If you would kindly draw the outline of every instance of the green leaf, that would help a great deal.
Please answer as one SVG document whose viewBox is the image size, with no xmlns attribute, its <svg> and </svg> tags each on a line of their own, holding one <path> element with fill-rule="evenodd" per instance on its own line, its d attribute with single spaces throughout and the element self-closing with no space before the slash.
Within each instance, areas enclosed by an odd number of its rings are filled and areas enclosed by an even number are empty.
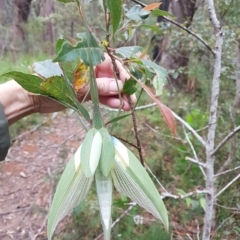
<svg viewBox="0 0 240 240">
<path fill-rule="evenodd" d="M 206 199 L 203 197 L 201 197 L 199 201 L 200 201 L 200 204 L 203 210 L 205 211 L 206 207 Z"/>
<path fill-rule="evenodd" d="M 129 96 L 133 94 L 137 91 L 136 85 L 136 81 L 135 80 L 131 78 L 131 79 L 126 80 L 124 83 L 123 89 L 122 92 L 127 96 Z"/>
<path fill-rule="evenodd" d="M 79 100 L 77 100 L 75 95 L 67 82 L 63 77 L 55 76 L 53 77 L 47 78 L 46 80 L 42 82 L 41 87 L 42 90 L 44 91 L 50 96 L 58 100 L 71 106 L 75 109 L 77 108 L 76 104 L 74 103 Z"/>
<path fill-rule="evenodd" d="M 66 42 L 66 40 L 64 39 L 58 39 L 55 47 L 56 54 L 58 54 L 58 53 L 61 49 L 64 42 Z"/>
<path fill-rule="evenodd" d="M 147 19 L 149 17 L 150 13 L 151 12 L 143 9 L 142 9 L 139 14 L 139 15 L 141 18 L 142 19 Z"/>
<path fill-rule="evenodd" d="M 18 72 L 12 71 L 14 72 L 9 72 L 3 75 L 4 76 L 9 77 L 13 79 L 19 84 L 26 90 L 33 93 L 48 96 L 48 94 L 41 88 L 41 84 L 43 81 L 41 78 L 30 74 L 20 73 L 22 72 Z"/>
<path fill-rule="evenodd" d="M 125 114 L 112 119 L 105 124 L 108 124 L 113 123 L 125 118 L 131 115 L 131 113 L 127 113 L 129 114 Z"/>
<path fill-rule="evenodd" d="M 137 20 L 142 20 L 142 19 L 139 14 L 140 14 L 140 13 L 142 9 L 143 8 L 139 5 L 135 5 L 125 14 L 129 19 L 139 21 Z"/>
<path fill-rule="evenodd" d="M 53 60 L 56 62 L 70 62 L 75 60 L 76 59 L 81 59 L 86 65 L 90 66 L 90 57 L 88 53 L 88 43 L 89 45 L 89 51 L 91 52 L 92 58 L 92 63 L 94 66 L 98 64 L 105 59 L 102 51 L 98 44 L 93 36 L 87 33 L 79 33 L 78 36 L 80 39 L 76 46 L 73 46 L 68 42 L 67 41 L 63 43 L 60 51 L 57 57 Z"/>
<path fill-rule="evenodd" d="M 68 163 L 62 175 L 57 187 L 50 210 L 48 218 L 47 230 L 48 240 L 51 240 L 54 231 L 58 223 L 66 216 L 72 212 L 73 208 L 77 206 L 85 197 L 88 192 L 92 182 L 94 178 L 86 178 L 82 170 L 80 153 L 81 151 L 81 145 L 75 154 Z"/>
<path fill-rule="evenodd" d="M 114 163 L 115 149 L 111 138 L 106 128 L 101 128 L 99 131 L 102 137 L 102 148 L 100 160 L 99 162 L 99 166 L 102 173 L 105 177 L 107 177 L 112 168 Z"/>
<path fill-rule="evenodd" d="M 160 28 L 152 25 L 141 24 L 143 25 L 140 25 L 140 27 L 147 28 L 153 31 L 154 32 L 159 33 L 157 34 L 162 35 L 162 30 L 158 29 Z"/>
<path fill-rule="evenodd" d="M 114 34 L 118 28 L 121 20 L 122 8 L 122 1 L 120 0 L 107 0 L 107 4 L 109 8 L 110 12 L 110 15 L 112 27 L 112 33 L 114 36 Z"/>
<path fill-rule="evenodd" d="M 102 139 L 101 135 L 97 129 L 91 128 L 87 133 L 83 141 L 82 146 L 81 154 L 82 164 L 83 171 L 86 177 L 92 177 L 94 174 L 99 163 L 100 157 L 101 157 L 102 143 Z"/>
<path fill-rule="evenodd" d="M 74 79 L 75 81 L 74 75 L 75 71 L 77 68 L 77 67 L 80 63 L 80 59 L 76 59 L 75 61 L 71 62 L 60 62 L 59 64 L 61 68 L 64 73 L 65 77 L 67 77 L 69 81 L 73 84 L 74 84 Z"/>
<path fill-rule="evenodd" d="M 164 85 L 166 84 L 167 80 L 167 70 L 156 64 L 148 60 L 144 59 L 143 58 L 142 62 L 145 67 L 147 67 L 147 69 L 156 74 L 153 80 L 153 84 L 156 90 L 156 95 L 158 96 L 162 94 L 162 90 Z"/>
<path fill-rule="evenodd" d="M 39 75 L 45 78 L 49 78 L 53 76 L 63 76 L 63 74 L 62 70 L 57 63 L 53 63 L 51 59 L 50 59 L 43 61 L 34 63 L 34 65 L 33 67 L 35 72 Z"/>
<path fill-rule="evenodd" d="M 118 54 L 119 54 L 126 58 L 132 58 L 137 57 L 137 54 L 141 53 L 143 50 L 143 48 L 139 46 L 131 46 L 127 47 L 123 47 L 117 48 L 115 52 Z"/>
<path fill-rule="evenodd" d="M 79 110 L 80 112 L 87 121 L 90 121 L 90 117 L 87 110 L 80 104 L 78 100 L 74 91 L 67 80 L 63 77 L 55 76 L 56 77 L 52 77 L 45 80 L 41 83 L 41 88 L 48 96 L 52 97 L 64 105 L 75 110 Z"/>
<path fill-rule="evenodd" d="M 115 149 L 115 164 L 112 173 L 114 184 L 116 188 L 120 193 L 124 194 L 130 198 L 135 202 L 152 214 L 157 218 L 161 220 L 167 229 L 169 228 L 168 218 L 167 211 L 159 193 L 151 179 L 144 168 L 139 161 L 132 152 L 123 145 L 120 141 L 113 137 L 112 138 L 114 143 Z"/>
<path fill-rule="evenodd" d="M 173 15 L 166 11 L 165 11 L 158 9 L 154 9 L 156 10 L 151 11 L 151 14 L 155 16 L 166 16 L 173 17 Z"/>
</svg>

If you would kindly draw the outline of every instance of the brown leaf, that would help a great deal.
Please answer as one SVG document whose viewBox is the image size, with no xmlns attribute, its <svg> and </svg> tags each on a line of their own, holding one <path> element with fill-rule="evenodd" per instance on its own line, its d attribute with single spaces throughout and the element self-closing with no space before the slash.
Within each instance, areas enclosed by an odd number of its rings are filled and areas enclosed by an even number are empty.
<svg viewBox="0 0 240 240">
<path fill-rule="evenodd" d="M 150 11 L 159 7 L 162 3 L 162 2 L 158 3 L 154 3 L 150 4 L 143 8 L 143 10 Z"/>
<path fill-rule="evenodd" d="M 154 94 L 150 88 L 143 83 L 139 81 L 138 82 L 141 86 L 151 98 L 157 105 L 160 110 L 162 114 L 164 119 L 168 126 L 174 136 L 176 135 L 176 131 L 174 119 L 173 115 L 171 111 L 168 107 L 163 104 L 162 103 L 160 99 Z"/>
</svg>

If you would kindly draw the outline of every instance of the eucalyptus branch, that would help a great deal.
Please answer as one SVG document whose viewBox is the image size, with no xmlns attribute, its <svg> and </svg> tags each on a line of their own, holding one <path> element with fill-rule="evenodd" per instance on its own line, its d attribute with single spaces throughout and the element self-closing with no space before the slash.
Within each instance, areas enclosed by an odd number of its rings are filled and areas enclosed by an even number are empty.
<svg viewBox="0 0 240 240">
<path fill-rule="evenodd" d="M 144 161 L 143 157 L 141 144 L 140 139 L 138 133 L 137 127 L 136 118 L 134 110 L 134 106 L 133 105 L 130 97 L 129 96 L 127 97 L 131 110 L 132 120 L 133 124 L 134 132 L 137 144 L 137 147 L 141 164 L 144 165 Z M 106 49 L 112 61 L 113 66 L 114 70 L 115 73 L 118 79 L 121 79 L 120 76 L 119 70 L 116 63 L 114 56 L 111 53 L 108 48 L 108 46 L 106 46 Z"/>
<path fill-rule="evenodd" d="M 176 119 L 183 125 L 198 139 L 201 144 L 205 147 L 206 143 L 202 137 L 198 134 L 196 130 L 193 129 L 190 125 L 174 112 L 171 110 L 172 113 L 175 119 Z M 156 103 L 152 103 L 150 104 L 149 104 L 141 106 L 135 108 L 135 110 L 140 110 L 152 107 L 157 105 Z M 118 110 L 107 107 L 104 106 L 103 108 L 108 109 L 110 111 L 116 111 Z"/>
<path fill-rule="evenodd" d="M 162 18 L 178 27 L 190 34 L 200 41 L 213 55 L 214 56 L 215 56 L 215 52 L 202 37 L 192 31 L 179 23 L 176 21 L 164 16 L 162 16 Z M 148 6 L 144 3 L 140 1 L 136 0 L 131 0 L 134 2 L 138 4 L 143 7 L 144 7 Z"/>
<path fill-rule="evenodd" d="M 220 148 L 224 146 L 227 142 L 229 140 L 238 132 L 240 131 L 240 126 L 239 126 L 236 128 L 225 137 L 218 145 L 214 150 L 212 153 L 212 155 L 215 155 Z"/>
<path fill-rule="evenodd" d="M 239 174 L 231 181 L 223 188 L 213 197 L 216 198 L 221 194 L 235 182 L 240 178 L 240 174 Z"/>
<path fill-rule="evenodd" d="M 209 18 L 212 24 L 216 38 L 215 43 L 215 52 L 214 67 L 212 84 L 210 105 L 209 124 L 207 139 L 206 146 L 206 190 L 209 192 L 206 195 L 206 207 L 205 211 L 203 232 L 202 239 L 205 240 L 209 240 L 211 236 L 211 232 L 214 215 L 214 194 L 215 190 L 214 181 L 214 162 L 215 158 L 213 154 L 214 149 L 216 129 L 217 123 L 217 116 L 218 100 L 220 89 L 221 60 L 222 56 L 223 33 L 219 22 L 217 18 L 214 4 L 213 0 L 207 0 L 209 14 Z"/>
<path fill-rule="evenodd" d="M 120 137 L 113 134 L 112 136 L 113 136 L 122 141 L 128 144 L 136 149 L 138 149 L 138 147 L 134 144 Z"/>
<path fill-rule="evenodd" d="M 222 176 L 220 175 L 226 174 L 230 172 L 234 171 L 240 168 L 240 166 L 239 166 L 237 167 L 236 167 L 232 169 L 222 172 L 220 172 L 216 174 L 215 173 L 215 177 Z"/>
</svg>

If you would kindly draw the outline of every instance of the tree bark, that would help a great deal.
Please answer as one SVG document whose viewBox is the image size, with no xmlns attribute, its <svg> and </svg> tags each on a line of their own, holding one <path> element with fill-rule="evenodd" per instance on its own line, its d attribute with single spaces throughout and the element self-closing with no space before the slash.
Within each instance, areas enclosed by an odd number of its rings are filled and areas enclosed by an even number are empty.
<svg viewBox="0 0 240 240">
<path fill-rule="evenodd" d="M 168 70 L 177 70 L 181 68 L 185 69 L 187 67 L 191 50 L 190 50 L 185 41 L 180 39 L 178 45 L 175 49 L 170 49 L 171 44 L 171 40 L 168 38 L 168 34 L 166 34 L 160 40 L 156 40 L 156 44 L 154 48 L 153 57 L 157 62 L 161 62 L 161 65 Z M 167 10 L 175 16 L 178 23 L 184 24 L 187 28 L 191 26 L 196 8 L 196 0 L 188 1 L 190 0 L 177 0 L 179 1 L 171 0 L 165 0 L 159 9 Z M 178 79 L 173 79 L 170 75 L 169 78 L 170 83 L 178 87 L 185 86 L 187 82 L 186 79 L 186 75 L 183 73 L 179 73 Z M 158 18 L 158 22 L 163 20 L 162 18 Z M 168 9 L 165 8 L 168 7 Z"/>
<path fill-rule="evenodd" d="M 33 0 L 14 0 L 13 5 L 14 3 L 14 9 L 13 28 L 13 47 L 14 49 L 19 47 L 23 45 L 26 39 L 26 33 L 24 27 L 25 24 L 27 23 L 30 11 L 31 1 Z"/>
<path fill-rule="evenodd" d="M 54 50 L 53 46 L 54 40 L 53 26 L 51 20 L 50 18 L 49 20 L 50 15 L 54 12 L 54 8 L 53 1 L 51 0 L 46 0 L 45 5 L 45 17 L 49 19 L 48 20 L 46 26 L 46 32 L 44 37 L 45 41 L 49 41 L 51 44 L 50 50 L 49 48 L 51 54 L 53 54 Z"/>
</svg>

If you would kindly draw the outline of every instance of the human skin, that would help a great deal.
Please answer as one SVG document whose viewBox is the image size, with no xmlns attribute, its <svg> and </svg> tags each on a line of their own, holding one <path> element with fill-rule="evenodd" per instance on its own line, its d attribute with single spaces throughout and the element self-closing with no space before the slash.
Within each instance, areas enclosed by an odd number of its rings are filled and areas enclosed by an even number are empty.
<svg viewBox="0 0 240 240">
<path fill-rule="evenodd" d="M 0 102 L 3 107 L 5 114 L 9 124 L 10 125 L 22 118 L 33 113 L 48 113 L 60 111 L 64 109 L 65 107 L 53 100 L 49 98 L 39 95 L 28 92 L 21 87 L 16 81 L 12 80 L 0 85 Z M 129 75 L 120 63 L 121 62 L 116 61 L 120 74 L 120 79 L 116 81 L 114 77 L 113 65 L 109 56 L 105 54 L 105 60 L 101 63 L 95 68 L 95 72 L 99 95 L 99 99 L 101 103 L 110 107 L 114 108 L 118 108 L 121 106 L 123 110 L 130 110 L 130 106 L 126 96 L 122 95 L 120 100 L 119 96 L 119 91 L 121 92 L 123 88 L 123 84 L 125 80 L 129 78 Z M 89 84 L 80 90 L 76 93 L 80 102 L 88 92 L 89 88 Z M 136 98 L 134 94 L 131 97 L 133 103 L 136 102 Z M 85 99 L 89 100 L 90 96 Z"/>
</svg>

